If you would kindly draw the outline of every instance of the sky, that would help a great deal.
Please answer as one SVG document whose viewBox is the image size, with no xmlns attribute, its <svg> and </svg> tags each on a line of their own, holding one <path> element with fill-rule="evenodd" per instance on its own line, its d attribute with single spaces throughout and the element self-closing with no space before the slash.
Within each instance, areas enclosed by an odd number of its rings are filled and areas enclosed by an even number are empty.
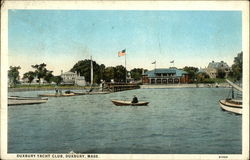
<svg viewBox="0 0 250 160">
<path fill-rule="evenodd" d="M 139 11 L 133 10 L 8 10 L 8 50 L 9 66 L 19 66 L 23 69 L 19 70 L 21 74 L 33 70 L 31 65 L 45 63 L 47 64 L 47 68 L 53 71 L 54 75 L 59 75 L 62 69 L 65 72 L 70 70 L 79 60 L 90 59 L 90 55 L 99 64 L 103 64 L 107 66 L 125 65 L 125 56 L 118 58 L 118 52 L 126 48 L 126 66 L 128 70 L 136 68 L 154 69 L 152 62 L 156 61 L 156 68 L 167 68 L 173 66 L 180 68 L 187 66 L 192 66 L 204 68 L 212 61 L 224 61 L 231 66 L 236 55 L 242 51 L 242 16 L 240 11 L 157 11 L 143 10 Z M 174 64 L 170 63 L 174 59 Z"/>
</svg>

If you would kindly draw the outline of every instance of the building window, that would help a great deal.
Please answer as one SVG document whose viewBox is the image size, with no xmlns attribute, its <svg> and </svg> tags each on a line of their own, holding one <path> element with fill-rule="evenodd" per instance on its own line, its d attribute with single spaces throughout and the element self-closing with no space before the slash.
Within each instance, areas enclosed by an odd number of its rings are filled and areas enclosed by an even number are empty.
<svg viewBox="0 0 250 160">
<path fill-rule="evenodd" d="M 175 83 L 179 83 L 179 79 L 175 79 L 174 81 Z"/>
<path fill-rule="evenodd" d="M 161 84 L 161 79 L 157 79 L 157 84 Z"/>
<path fill-rule="evenodd" d="M 155 84 L 155 79 L 151 79 L 151 84 Z"/>
<path fill-rule="evenodd" d="M 162 82 L 162 83 L 167 84 L 167 79 L 163 79 Z"/>
<path fill-rule="evenodd" d="M 168 79 L 168 83 L 173 83 L 173 79 Z"/>
</svg>

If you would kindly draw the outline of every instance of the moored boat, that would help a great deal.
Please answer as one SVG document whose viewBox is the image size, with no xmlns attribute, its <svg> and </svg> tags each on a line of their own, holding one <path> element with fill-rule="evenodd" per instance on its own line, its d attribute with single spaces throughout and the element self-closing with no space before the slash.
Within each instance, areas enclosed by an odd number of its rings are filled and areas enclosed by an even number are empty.
<svg viewBox="0 0 250 160">
<path fill-rule="evenodd" d="M 236 114 L 242 114 L 242 102 L 241 100 L 231 99 L 226 99 L 224 100 L 220 100 L 219 102 L 222 109 L 227 111 L 232 112 Z"/>
<path fill-rule="evenodd" d="M 230 85 L 232 86 L 231 97 L 232 98 L 228 98 L 221 100 L 219 100 L 219 103 L 222 110 L 223 110 L 237 114 L 242 114 L 242 96 L 240 95 L 241 94 L 242 90 L 242 88 L 236 85 L 230 81 L 228 80 L 226 80 L 229 84 Z M 235 93 L 234 89 L 235 89 L 239 92 L 240 92 L 241 93 L 239 94 L 235 95 Z"/>
<path fill-rule="evenodd" d="M 149 102 L 145 102 L 131 103 L 131 101 L 127 101 L 117 100 L 111 100 L 113 104 L 117 105 L 118 106 L 130 106 L 128 105 L 135 106 L 144 106 L 149 104 Z"/>
<path fill-rule="evenodd" d="M 48 100 L 48 98 L 36 97 L 24 97 L 14 96 L 10 96 L 12 97 L 8 97 L 8 103 L 9 107 L 11 105 L 26 105 L 37 104 L 46 103 Z"/>
</svg>

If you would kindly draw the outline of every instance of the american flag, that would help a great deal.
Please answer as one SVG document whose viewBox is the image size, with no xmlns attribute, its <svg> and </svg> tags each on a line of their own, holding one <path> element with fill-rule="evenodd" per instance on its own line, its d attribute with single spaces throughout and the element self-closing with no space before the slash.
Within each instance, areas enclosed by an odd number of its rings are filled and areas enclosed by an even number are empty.
<svg viewBox="0 0 250 160">
<path fill-rule="evenodd" d="M 123 50 L 118 52 L 118 56 L 120 57 L 121 56 L 125 56 L 126 54 L 126 49 Z"/>
</svg>

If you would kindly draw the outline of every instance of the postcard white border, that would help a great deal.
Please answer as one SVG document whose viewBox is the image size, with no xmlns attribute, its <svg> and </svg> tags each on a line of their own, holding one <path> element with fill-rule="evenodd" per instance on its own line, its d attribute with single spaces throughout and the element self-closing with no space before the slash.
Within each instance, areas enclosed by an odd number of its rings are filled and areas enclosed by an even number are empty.
<svg viewBox="0 0 250 160">
<path fill-rule="evenodd" d="M 202 10 L 229 10 L 242 11 L 242 25 L 243 55 L 243 94 L 243 106 L 249 106 L 249 7 L 249 1 L 5 1 L 1 9 L 1 81 L 1 151 L 1 159 L 17 159 L 17 158 L 17 154 L 7 154 L 7 86 L 8 56 L 8 9 L 33 9 L 74 10 Z M 243 153 L 239 155 L 237 154 L 230 155 L 204 154 L 133 154 L 98 154 L 100 157 L 95 159 L 187 159 L 238 159 L 242 159 L 246 160 L 249 159 L 249 107 L 244 107 L 242 119 L 242 141 L 243 145 L 242 148 Z M 18 158 L 19 159 L 33 159 L 31 158 Z M 48 159 L 46 158 L 38 158 L 41 159 Z"/>
</svg>

